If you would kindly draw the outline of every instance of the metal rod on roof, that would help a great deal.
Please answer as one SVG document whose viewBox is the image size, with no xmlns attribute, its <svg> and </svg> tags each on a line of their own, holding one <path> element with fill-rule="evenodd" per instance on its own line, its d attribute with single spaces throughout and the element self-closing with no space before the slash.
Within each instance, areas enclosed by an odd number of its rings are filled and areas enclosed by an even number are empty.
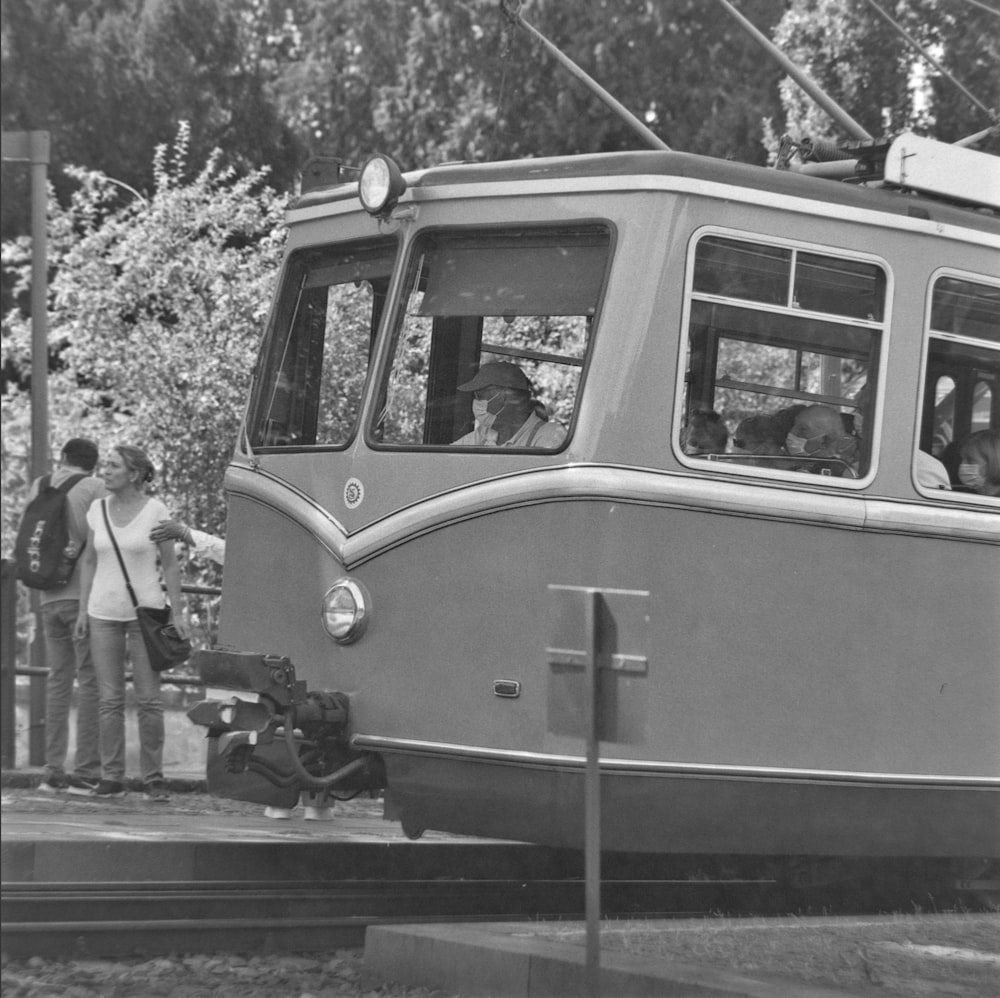
<svg viewBox="0 0 1000 998">
<path fill-rule="evenodd" d="M 548 52 L 638 134 L 653 148 L 668 151 L 672 149 L 631 112 L 593 79 L 585 71 L 533 26 L 522 17 L 518 5 L 513 10 L 506 2 L 501 5 L 506 16 L 529 32 L 534 37 L 541 42 Z"/>
<path fill-rule="evenodd" d="M 756 28 L 726 0 L 717 0 L 723 7 L 740 25 L 784 70 L 812 100 L 818 104 L 827 114 L 855 139 L 872 140 L 873 136 L 857 122 L 771 41 Z"/>
<path fill-rule="evenodd" d="M 957 140 L 950 144 L 962 147 L 973 145 L 984 139 L 992 133 L 1000 131 L 1000 125 L 992 125 L 973 134 Z"/>
</svg>

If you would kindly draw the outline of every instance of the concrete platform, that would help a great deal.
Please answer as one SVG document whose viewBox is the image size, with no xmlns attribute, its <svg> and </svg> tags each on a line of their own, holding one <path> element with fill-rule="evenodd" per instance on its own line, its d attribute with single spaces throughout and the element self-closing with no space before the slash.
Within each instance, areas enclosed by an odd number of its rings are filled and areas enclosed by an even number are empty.
<svg viewBox="0 0 1000 998">
<path fill-rule="evenodd" d="M 302 807 L 288 820 L 268 820 L 261 806 L 217 799 L 198 791 L 174 792 L 167 803 L 152 803 L 136 790 L 119 800 L 99 801 L 84 797 L 44 794 L 33 786 L 4 786 L 0 792 L 0 861 L 3 882 L 103 882 L 262 880 L 284 881 L 362 879 L 417 879 L 443 876 L 533 879 L 552 876 L 554 870 L 573 869 L 578 862 L 577 852 L 429 832 L 419 841 L 406 840 L 398 823 L 382 820 L 382 801 L 363 798 L 335 804 L 332 821 L 305 821 Z"/>
<path fill-rule="evenodd" d="M 521 923 L 493 923 L 476 925 L 380 926 L 367 929 L 364 954 L 365 971 L 373 979 L 398 982 L 459 993 L 465 998 L 580 998 L 588 993 L 585 946 L 548 940 Z M 861 998 L 855 993 L 773 978 L 759 979 L 704 966 L 603 950 L 599 970 L 600 994 L 609 998 L 786 998 Z"/>
<path fill-rule="evenodd" d="M 135 789 L 122 800 L 105 801 L 44 794 L 37 789 L 38 774 L 2 774 L 0 861 L 4 883 L 279 881 L 323 882 L 350 879 L 414 879 L 448 877 L 524 880 L 582 876 L 581 852 L 432 833 L 415 842 L 405 839 L 398 824 L 382 820 L 382 801 L 363 798 L 335 804 L 333 821 L 305 821 L 301 807 L 290 821 L 265 819 L 261 806 L 210 798 L 196 778 L 167 780 L 173 792 L 167 804 L 153 804 Z M 364 964 L 371 979 L 437 988 L 469 998 L 553 998 L 586 995 L 584 927 L 579 921 L 550 923 L 430 924 L 369 928 L 365 947 Z M 606 944 L 601 956 L 601 994 L 606 998 L 693 996 L 768 998 L 847 998 L 876 992 L 862 988 L 854 992 L 784 979 L 736 973 L 694 961 L 637 955 Z M 983 943 L 982 938 L 1000 940 L 1000 916 L 981 916 L 994 920 L 966 943 L 974 959 L 988 961 L 991 978 L 1000 980 L 1000 943 Z M 606 877 L 669 874 L 651 857 L 611 856 L 603 864 Z M 860 927 L 860 945 L 875 954 L 879 937 L 870 928 Z M 1000 994 L 995 990 L 947 990 L 964 998 Z M 691 932 L 712 932 L 718 922 L 691 922 Z M 602 940 L 607 941 L 619 922 L 602 925 Z M 778 936 L 788 931 L 777 918 L 768 922 Z"/>
<path fill-rule="evenodd" d="M 601 923 L 599 985 L 603 998 L 705 998 L 868 998 L 880 994 L 966 998 L 996 998 L 1000 993 L 1000 915 L 963 913 L 784 918 L 615 921 Z M 440 989 L 469 998 L 574 998 L 588 993 L 585 926 L 579 922 L 377 926 L 367 930 L 363 965 L 370 979 Z"/>
</svg>

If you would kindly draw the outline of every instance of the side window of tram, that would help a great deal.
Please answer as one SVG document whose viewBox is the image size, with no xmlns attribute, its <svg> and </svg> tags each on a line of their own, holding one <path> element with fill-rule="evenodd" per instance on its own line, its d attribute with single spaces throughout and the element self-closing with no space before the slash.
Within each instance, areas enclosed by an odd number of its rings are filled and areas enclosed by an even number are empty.
<svg viewBox="0 0 1000 998">
<path fill-rule="evenodd" d="M 255 448 L 291 448 L 346 445 L 354 433 L 374 337 L 380 319 L 395 254 L 395 243 L 303 250 L 290 259 L 261 360 L 260 375 L 252 403 L 249 423 L 250 441 Z"/>
<path fill-rule="evenodd" d="M 857 479 L 869 473 L 872 447 L 865 427 L 870 427 L 885 314 L 886 273 L 874 262 L 823 254 L 792 247 L 713 235 L 700 239 L 695 250 L 687 345 L 683 422 L 680 428 L 680 445 L 685 455 L 711 462 L 716 470 L 756 467 L 775 473 L 814 474 L 841 479 Z"/>
<path fill-rule="evenodd" d="M 566 441 L 575 413 L 594 318 L 604 283 L 610 244 L 609 232 L 600 226 L 577 228 L 479 232 L 436 232 L 423 235 L 414 248 L 402 315 L 372 437 L 378 444 L 403 447 L 525 448 L 537 451 L 558 451 Z"/>
<path fill-rule="evenodd" d="M 940 494 L 932 483 L 917 482 L 931 488 L 938 499 L 973 494 L 1000 498 L 1000 284 L 948 276 L 936 280 L 932 293 L 919 448 L 942 464 Z"/>
</svg>

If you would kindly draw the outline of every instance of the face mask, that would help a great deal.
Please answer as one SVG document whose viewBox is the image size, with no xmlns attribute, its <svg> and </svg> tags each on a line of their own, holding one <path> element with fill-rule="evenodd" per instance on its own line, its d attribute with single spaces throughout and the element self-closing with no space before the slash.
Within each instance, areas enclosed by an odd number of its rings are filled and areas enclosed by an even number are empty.
<svg viewBox="0 0 1000 998">
<path fill-rule="evenodd" d="M 488 399 L 480 399 L 474 398 L 472 402 L 472 409 L 477 429 L 484 431 L 491 429 L 497 417 L 507 402 L 501 398 L 503 393 L 499 391 Z M 495 403 L 497 399 L 502 399 L 501 404 L 494 411 L 489 408 Z"/>
<path fill-rule="evenodd" d="M 488 400 L 473 399 L 472 405 L 472 409 L 477 429 L 484 431 L 489 430 L 492 426 L 496 419 L 497 414 L 490 412 L 488 408 L 489 404 Z"/>
<path fill-rule="evenodd" d="M 977 463 L 961 463 L 958 468 L 958 476 L 961 482 L 966 486 L 976 491 L 980 491 L 985 487 L 986 481 L 985 475 L 982 466 Z"/>
<path fill-rule="evenodd" d="M 808 454 L 806 447 L 808 439 L 789 433 L 786 438 L 785 446 L 790 455 L 799 456 L 805 456 Z"/>
</svg>

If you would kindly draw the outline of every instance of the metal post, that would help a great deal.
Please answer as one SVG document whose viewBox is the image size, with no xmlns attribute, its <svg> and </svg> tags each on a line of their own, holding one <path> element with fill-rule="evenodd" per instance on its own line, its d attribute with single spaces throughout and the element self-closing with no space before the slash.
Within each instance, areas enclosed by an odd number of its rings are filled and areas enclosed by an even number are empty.
<svg viewBox="0 0 1000 998">
<path fill-rule="evenodd" d="M 49 132 L 29 132 L 31 172 L 31 225 L 32 259 L 31 311 L 32 331 L 31 434 L 31 464 L 33 479 L 48 474 L 49 467 L 47 277 L 47 167 L 49 160 Z M 29 765 L 36 766 L 45 764 L 45 729 L 46 721 L 45 676 L 32 675 L 30 681 Z M 32 589 L 30 602 L 36 623 L 31 658 L 32 667 L 43 668 L 47 666 L 39 593 Z"/>
<path fill-rule="evenodd" d="M 30 651 L 30 664 L 33 670 L 29 678 L 28 765 L 33 767 L 45 765 L 45 751 L 47 718 L 46 705 L 47 662 L 38 590 L 31 590 L 30 602 L 35 621 L 34 633 Z"/>
<path fill-rule="evenodd" d="M 594 589 L 587 593 L 585 608 L 585 627 L 588 643 L 586 707 L 587 715 L 585 787 L 585 905 L 586 927 L 586 977 L 588 998 L 600 998 L 600 921 L 601 899 L 601 814 L 599 748 L 600 744 L 600 665 L 598 653 L 600 646 L 599 622 L 601 594 Z"/>
<path fill-rule="evenodd" d="M 50 159 L 50 135 L 48 131 L 3 132 L 2 157 L 4 161 L 28 161 L 31 169 L 31 231 L 32 253 L 31 312 L 32 330 L 31 395 L 31 476 L 36 479 L 49 471 L 47 282 L 47 169 Z M 29 765 L 38 765 L 44 763 L 45 675 L 32 675 L 30 682 Z M 31 652 L 31 667 L 45 669 L 46 662 L 38 592 L 33 590 L 30 601 L 31 611 L 36 621 Z"/>
<path fill-rule="evenodd" d="M 28 132 L 31 169 L 31 224 L 32 258 L 31 314 L 32 326 L 32 381 L 31 386 L 32 442 L 31 462 L 33 478 L 47 473 L 49 468 L 48 409 L 48 339 L 47 316 L 47 168 L 49 161 L 49 133 L 42 131 Z"/>
<path fill-rule="evenodd" d="M 0 765 L 5 769 L 13 769 L 16 764 L 16 664 L 17 642 L 17 583 L 15 561 L 3 558 L 0 579 L 0 685 L 0 756 Z"/>
<path fill-rule="evenodd" d="M 601 741 L 629 742 L 643 739 L 642 723 L 634 711 L 621 718 L 617 697 L 621 691 L 627 693 L 648 671 L 649 591 L 550 584 L 550 635 L 545 654 L 550 667 L 548 694 L 548 729 L 553 735 L 583 738 L 585 756 L 583 809 L 586 940 L 585 973 L 587 998 L 600 998 L 600 952 L 602 809 L 600 751 Z"/>
</svg>

